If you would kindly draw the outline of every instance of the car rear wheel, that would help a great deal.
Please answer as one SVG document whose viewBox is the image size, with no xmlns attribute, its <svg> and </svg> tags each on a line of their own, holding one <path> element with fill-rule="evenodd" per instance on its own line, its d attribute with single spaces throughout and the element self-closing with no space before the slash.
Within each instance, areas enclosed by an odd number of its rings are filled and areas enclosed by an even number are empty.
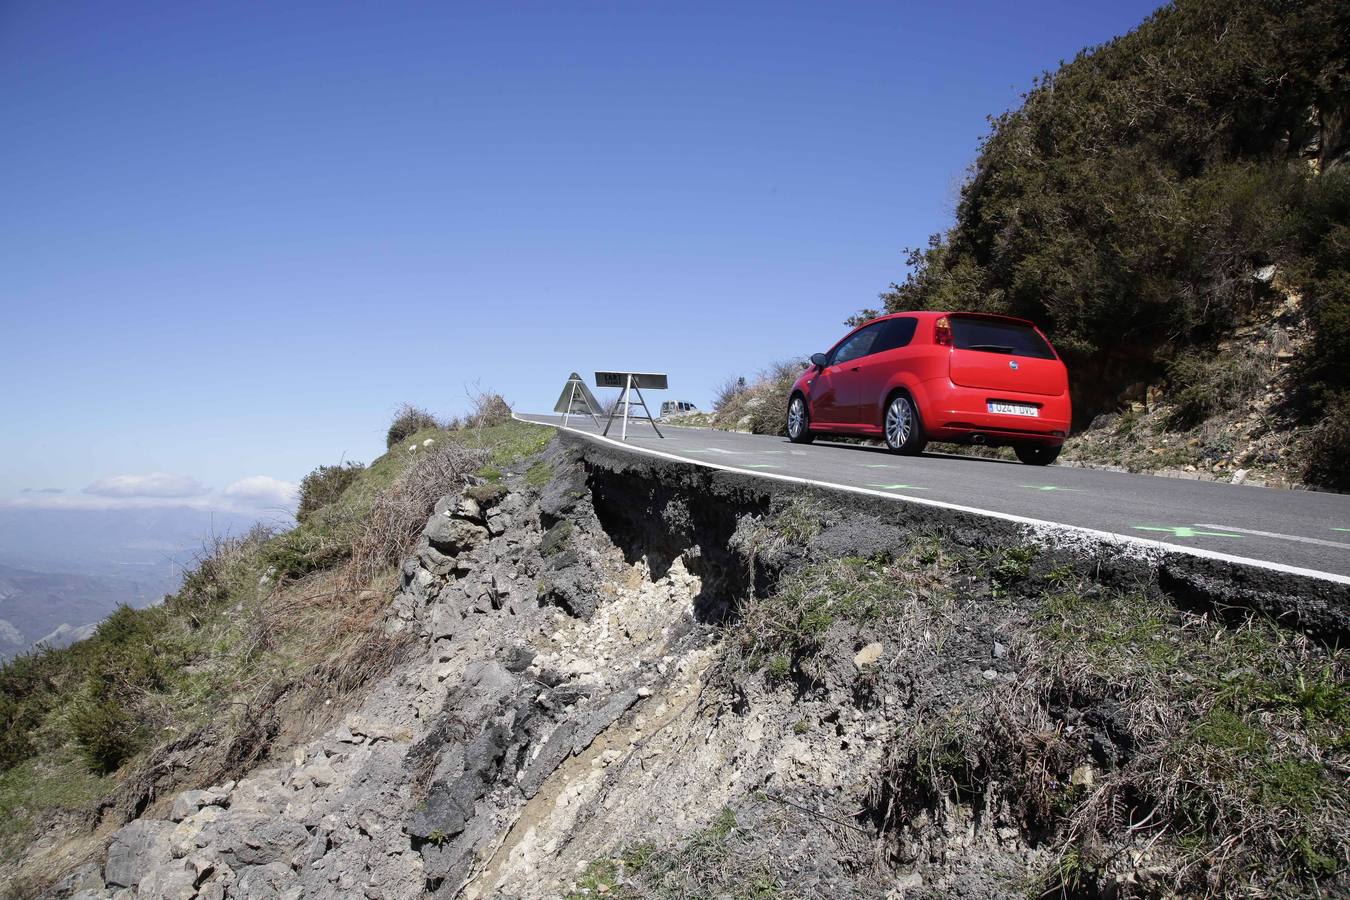
<svg viewBox="0 0 1350 900">
<path fill-rule="evenodd" d="M 1016 455 L 1022 463 L 1030 465 L 1048 465 L 1054 462 L 1060 453 L 1061 447 L 1057 446 L 1052 447 L 1041 445 L 1019 445 L 1014 447 Z"/>
<path fill-rule="evenodd" d="M 908 395 L 898 394 L 891 399 L 887 407 L 884 422 L 884 429 L 886 444 L 893 451 L 907 455 L 917 455 L 925 449 L 927 442 L 916 410 Z"/>
<path fill-rule="evenodd" d="M 789 404 L 787 419 L 787 435 L 793 443 L 807 444 L 814 440 L 814 436 L 809 427 L 809 412 L 805 399 L 798 393 L 792 397 Z"/>
</svg>

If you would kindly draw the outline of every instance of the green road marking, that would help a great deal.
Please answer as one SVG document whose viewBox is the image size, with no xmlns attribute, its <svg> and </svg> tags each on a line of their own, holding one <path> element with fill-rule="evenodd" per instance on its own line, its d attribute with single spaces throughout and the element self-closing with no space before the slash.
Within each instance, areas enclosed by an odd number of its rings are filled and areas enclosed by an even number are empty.
<svg viewBox="0 0 1350 900">
<path fill-rule="evenodd" d="M 1332 527 L 1331 530 L 1339 532 L 1350 532 L 1350 528 Z"/>
<path fill-rule="evenodd" d="M 1218 537 L 1239 538 L 1241 535 L 1225 532 L 1197 530 L 1188 526 L 1165 527 L 1151 526 L 1132 526 L 1137 530 L 1167 532 L 1176 537 L 1216 536 Z"/>
<path fill-rule="evenodd" d="M 907 484 L 883 484 L 873 483 L 868 486 L 892 490 L 927 490 L 927 488 L 919 486 Z"/>
<path fill-rule="evenodd" d="M 897 468 L 897 466 L 890 464 L 863 464 L 863 467 L 870 468 Z"/>
<path fill-rule="evenodd" d="M 1037 485 L 1025 484 L 1020 486 L 1025 488 L 1037 490 L 1045 492 L 1055 491 L 1078 492 L 1087 492 L 1081 489 L 1074 489 L 1051 485 Z"/>
<path fill-rule="evenodd" d="M 771 464 L 748 464 L 746 465 L 740 466 L 740 468 L 755 469 L 780 468 L 780 466 Z"/>
</svg>

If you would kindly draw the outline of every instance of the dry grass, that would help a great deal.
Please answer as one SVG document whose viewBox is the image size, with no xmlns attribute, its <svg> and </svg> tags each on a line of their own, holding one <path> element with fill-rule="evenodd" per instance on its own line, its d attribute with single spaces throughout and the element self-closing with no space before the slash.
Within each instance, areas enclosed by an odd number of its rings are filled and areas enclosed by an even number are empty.
<svg viewBox="0 0 1350 900">
<path fill-rule="evenodd" d="M 771 857 L 772 842 L 764 832 L 773 826 L 766 816 L 755 822 L 756 834 L 743 827 L 733 809 L 723 808 L 709 824 L 674 846 L 662 848 L 650 843 L 630 846 L 614 857 L 601 858 L 590 863 L 565 900 L 602 896 L 628 900 L 655 898 L 666 900 L 703 897 L 733 900 L 772 900 L 793 895 L 782 861 Z"/>
<path fill-rule="evenodd" d="M 440 498 L 463 490 L 490 456 L 488 450 L 466 447 L 461 444 L 442 441 L 418 451 L 404 474 L 376 496 L 368 512 L 359 522 L 351 539 L 351 552 L 343 583 L 350 589 L 368 584 L 380 572 L 399 563 L 408 555 Z"/>
<path fill-rule="evenodd" d="M 470 410 L 458 424 L 458 429 L 468 428 L 477 430 L 502 425 L 512 420 L 512 407 L 500 394 L 483 389 L 475 385 L 467 390 L 471 406 Z"/>
<path fill-rule="evenodd" d="M 807 365 L 796 358 L 774 363 L 757 375 L 748 385 L 728 391 L 726 385 L 719 395 L 719 405 L 715 407 L 712 426 L 723 429 L 747 431 L 758 434 L 785 434 L 788 394 L 793 383 Z"/>
<path fill-rule="evenodd" d="M 1141 594 L 1087 593 L 1080 584 L 1048 596 L 1039 613 L 1038 639 L 1023 648 L 1028 670 L 1040 679 L 1045 696 L 1058 692 L 1114 708 L 1134 747 L 1121 764 L 1103 776 L 1069 814 L 1065 857 L 1104 871 L 1123 865 L 1129 853 L 1144 853 L 1152 880 L 1168 889 L 1218 895 L 1267 895 L 1342 871 L 1350 862 L 1350 668 L 1344 655 L 1255 618 L 1234 629 L 1205 616 L 1177 612 L 1162 600 Z"/>
<path fill-rule="evenodd" d="M 1178 612 L 1161 597 L 1107 590 L 1078 581 L 1052 588 L 1035 607 L 1033 626 L 1015 643 L 1016 677 L 952 702 L 946 698 L 897 730 L 872 802 L 883 828 L 899 828 L 921 808 L 941 823 L 945 798 L 988 810 L 1007 809 L 1026 834 L 1051 834 L 1052 859 L 1032 893 L 1097 892 L 1130 881 L 1145 895 L 1268 896 L 1306 888 L 1350 865 L 1350 740 L 1350 690 L 1344 656 L 1256 619 L 1234 629 L 1199 615 Z"/>
<path fill-rule="evenodd" d="M 736 401 L 748 388 L 748 384 L 743 375 L 726 379 L 715 389 L 712 409 L 714 413 L 720 413 Z"/>
<path fill-rule="evenodd" d="M 955 562 L 935 539 L 917 537 L 899 558 L 882 562 L 848 557 L 814 565 L 784 578 L 771 596 L 746 598 L 740 608 L 740 617 L 729 633 L 729 651 L 716 665 L 713 678 L 725 683 L 761 669 L 774 680 L 793 678 L 806 685 L 819 679 L 826 662 L 821 654 L 826 645 L 850 645 L 883 639 L 890 644 L 940 649 L 957 620 L 952 607 L 953 597 L 942 588 Z M 772 552 L 789 543 L 803 543 L 821 529 L 819 512 L 809 504 L 795 503 L 783 509 L 773 521 L 762 525 L 753 539 L 757 552 Z"/>
<path fill-rule="evenodd" d="M 875 827 L 896 837 L 895 850 L 908 865 L 943 852 L 953 805 L 983 811 L 984 822 L 1012 825 L 1050 861 L 1027 889 L 1034 896 L 1124 891 L 1124 895 L 1271 896 L 1325 888 L 1350 862 L 1350 658 L 1257 617 L 1237 626 L 1179 609 L 1153 589 L 1101 586 L 1085 573 L 1017 546 L 975 554 L 932 538 L 915 540 L 891 561 L 835 560 L 818 563 L 783 579 L 771 596 L 746 599 L 711 678 L 725 688 L 744 678 L 763 678 L 769 688 L 821 696 L 843 687 L 858 706 L 869 707 L 880 693 L 913 693 L 903 709 L 892 711 L 887 757 L 864 804 Z M 873 639 L 884 643 L 887 652 L 877 670 L 855 671 L 851 654 Z M 981 657 L 996 671 L 968 678 Z M 995 640 L 1003 642 L 1002 659 L 989 658 Z"/>
</svg>

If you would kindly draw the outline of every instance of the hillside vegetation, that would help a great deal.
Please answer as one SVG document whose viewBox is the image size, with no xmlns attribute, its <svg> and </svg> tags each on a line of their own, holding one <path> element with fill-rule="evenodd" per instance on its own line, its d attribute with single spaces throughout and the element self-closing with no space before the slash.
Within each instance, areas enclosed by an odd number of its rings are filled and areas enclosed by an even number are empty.
<svg viewBox="0 0 1350 900">
<path fill-rule="evenodd" d="M 909 275 L 880 295 L 884 309 L 861 310 L 850 325 L 880 313 L 920 309 L 980 310 L 1028 317 L 1045 329 L 1069 365 L 1079 437 L 1070 441 L 1061 460 L 1145 470 L 1201 471 L 1226 478 L 1251 470 L 1269 483 L 1301 482 L 1344 489 L 1350 482 L 1341 460 L 1350 435 L 1350 282 L 1350 5 L 1312 2 L 1187 0 L 1163 7 L 1131 33 L 1090 50 L 1040 78 L 1019 107 L 994 118 L 961 194 L 953 226 L 908 255 Z M 741 390 L 725 391 L 711 425 L 781 434 L 782 417 L 775 415 L 792 374 L 779 364 Z"/>
<path fill-rule="evenodd" d="M 1350 871 L 1350 670 L 1341 647 L 1350 631 L 1350 595 L 1343 587 L 1078 540 L 1064 543 L 1008 523 L 643 458 L 496 413 L 467 427 L 408 432 L 372 465 L 321 466 L 305 481 L 302 524 L 281 535 L 256 532 L 212 547 L 178 593 L 153 610 L 121 610 L 81 645 L 20 660 L 0 670 L 0 896 L 69 898 L 441 897 L 810 898 L 1252 897 L 1344 895 Z"/>
<path fill-rule="evenodd" d="M 326 706 L 388 671 L 402 656 L 405 638 L 381 627 L 399 570 L 438 498 L 501 476 L 501 470 L 540 450 L 548 434 L 513 421 L 499 409 L 473 427 L 427 419 L 371 465 L 319 466 L 302 484 L 299 527 L 278 534 L 263 528 L 212 540 L 177 592 L 145 610 L 122 606 L 101 623 L 92 637 L 67 648 L 19 656 L 0 668 L 0 861 L 0 881 L 16 896 L 28 896 L 52 873 L 102 849 L 86 839 L 98 823 L 114 826 L 135 817 L 159 795 L 245 773 L 300 723 L 321 725 Z M 72 843 L 55 849 L 30 846 L 35 834 L 55 829 Z M 27 845 L 38 854 L 24 860 L 19 851 Z"/>
<path fill-rule="evenodd" d="M 1270 330 L 1310 330 L 1279 411 L 1293 424 L 1322 423 L 1304 476 L 1317 483 L 1346 484 L 1327 456 L 1340 451 L 1350 373 L 1340 357 L 1350 344 L 1350 168 L 1342 161 L 1350 139 L 1350 8 L 1343 4 L 1186 0 L 1161 9 L 1131 33 L 1085 53 L 1041 79 L 1019 108 L 995 118 L 960 200 L 954 226 L 909 256 L 910 276 L 881 296 L 888 311 L 928 308 L 987 310 L 1032 318 L 1047 330 L 1071 368 L 1080 424 L 1115 408 L 1130 385 L 1166 382 L 1166 394 L 1181 406 L 1173 425 L 1182 428 L 1251 400 L 1242 369 L 1254 369 L 1257 390 L 1270 378 L 1248 357 L 1252 343 L 1217 349 L 1243 322 L 1265 316 Z"/>
</svg>

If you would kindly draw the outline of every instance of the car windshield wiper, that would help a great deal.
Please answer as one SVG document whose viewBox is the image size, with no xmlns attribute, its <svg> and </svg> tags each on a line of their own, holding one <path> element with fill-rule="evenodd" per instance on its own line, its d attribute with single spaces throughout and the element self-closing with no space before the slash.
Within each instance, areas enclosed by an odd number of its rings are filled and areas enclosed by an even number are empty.
<svg viewBox="0 0 1350 900">
<path fill-rule="evenodd" d="M 972 344 L 967 348 L 975 350 L 997 352 L 1011 354 L 1015 351 L 1014 347 L 1004 345 L 986 344 Z"/>
</svg>

